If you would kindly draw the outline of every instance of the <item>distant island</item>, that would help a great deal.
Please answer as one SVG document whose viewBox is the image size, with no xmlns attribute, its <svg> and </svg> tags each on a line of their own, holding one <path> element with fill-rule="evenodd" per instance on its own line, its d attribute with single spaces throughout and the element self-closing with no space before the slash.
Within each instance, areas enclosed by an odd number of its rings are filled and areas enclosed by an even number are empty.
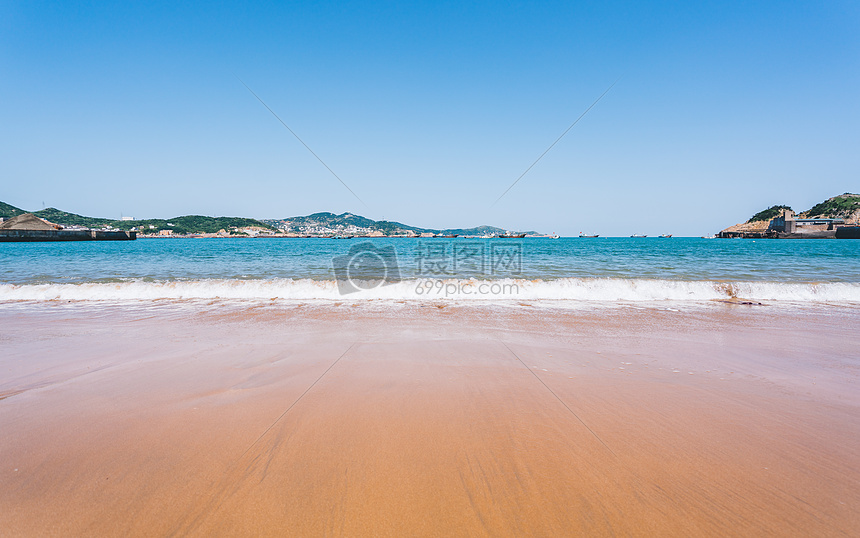
<svg viewBox="0 0 860 538">
<path fill-rule="evenodd" d="M 748 221 L 734 225 L 721 231 L 717 237 L 733 238 L 857 238 L 860 231 L 860 194 L 845 193 L 826 200 L 805 211 L 796 214 L 789 205 L 774 205 L 755 214 Z"/>
<path fill-rule="evenodd" d="M 147 219 L 137 220 L 127 217 L 119 220 L 84 216 L 52 208 L 31 212 L 35 216 L 68 230 L 82 229 L 137 232 L 138 237 L 156 236 L 241 237 L 273 236 L 278 237 L 423 237 L 456 236 L 491 237 L 518 235 L 539 236 L 538 232 L 511 232 L 494 226 L 481 226 L 470 228 L 440 229 L 421 228 L 391 221 L 378 221 L 350 213 L 337 214 L 326 212 L 280 219 L 255 219 L 240 217 L 212 217 L 196 215 L 181 216 L 169 219 Z M 30 212 L 0 201 L 0 220 L 13 218 Z"/>
</svg>

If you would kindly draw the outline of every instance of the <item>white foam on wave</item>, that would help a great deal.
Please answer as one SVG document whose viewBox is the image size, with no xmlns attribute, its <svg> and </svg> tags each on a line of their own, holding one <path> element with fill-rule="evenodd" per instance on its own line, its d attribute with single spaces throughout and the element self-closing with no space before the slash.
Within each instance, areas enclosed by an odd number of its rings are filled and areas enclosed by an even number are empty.
<svg viewBox="0 0 860 538">
<path fill-rule="evenodd" d="M 553 280 L 534 280 L 508 279 L 489 281 L 456 279 L 444 280 L 409 280 L 342 295 L 337 282 L 304 279 L 238 280 L 213 279 L 186 281 L 61 284 L 0 284 L 0 301 L 132 301 L 170 299 L 216 299 L 308 301 L 376 300 L 383 301 L 480 301 L 484 302 L 551 301 L 599 302 L 710 301 L 735 298 L 753 301 L 774 301 L 826 303 L 860 303 L 860 283 L 800 283 L 691 281 L 647 279 L 584 278 L 568 278 Z"/>
</svg>

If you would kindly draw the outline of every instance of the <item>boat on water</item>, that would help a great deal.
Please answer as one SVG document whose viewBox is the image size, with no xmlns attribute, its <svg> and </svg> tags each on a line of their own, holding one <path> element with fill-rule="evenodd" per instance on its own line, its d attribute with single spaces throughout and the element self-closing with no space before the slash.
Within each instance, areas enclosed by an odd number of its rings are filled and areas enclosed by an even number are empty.
<svg viewBox="0 0 860 538">
<path fill-rule="evenodd" d="M 434 235 L 434 238 L 456 238 L 460 235 L 458 234 L 438 234 Z"/>
<path fill-rule="evenodd" d="M 674 236 L 671 234 L 662 234 L 658 236 L 661 238 L 670 238 Z"/>
<path fill-rule="evenodd" d="M 579 236 L 577 237 L 582 238 L 595 238 L 599 237 L 599 234 L 587 234 L 580 232 Z"/>
<path fill-rule="evenodd" d="M 496 235 L 497 238 L 523 238 L 527 235 L 524 233 L 517 233 L 507 232 L 505 233 Z"/>
<path fill-rule="evenodd" d="M 634 238 L 645 238 L 648 236 L 644 234 L 634 234 L 629 237 Z"/>
</svg>

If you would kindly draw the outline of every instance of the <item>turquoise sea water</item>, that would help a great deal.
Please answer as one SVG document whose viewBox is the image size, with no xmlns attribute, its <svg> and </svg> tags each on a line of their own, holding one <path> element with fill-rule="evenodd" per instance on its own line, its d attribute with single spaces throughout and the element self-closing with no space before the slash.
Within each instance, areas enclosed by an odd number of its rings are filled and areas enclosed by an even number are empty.
<svg viewBox="0 0 860 538">
<path fill-rule="evenodd" d="M 860 240 L 743 240 L 680 238 L 581 238 L 504 240 L 436 239 L 379 239 L 369 240 L 379 248 L 394 247 L 401 275 L 406 278 L 422 276 L 500 278 L 517 275 L 529 279 L 553 279 L 576 277 L 653 278 L 680 280 L 744 280 L 786 282 L 860 282 Z M 334 279 L 333 258 L 349 254 L 350 248 L 369 241 L 364 239 L 142 239 L 128 242 L 0 243 L 0 282 L 13 284 L 110 282 L 143 279 L 162 280 L 304 278 L 319 280 Z M 521 266 L 505 264 L 505 258 L 521 256 Z M 478 257 L 484 258 L 484 270 L 480 271 Z"/>
<path fill-rule="evenodd" d="M 534 292 L 536 280 L 542 287 L 539 296 L 567 298 L 590 297 L 604 298 L 607 287 L 649 289 L 648 297 L 659 298 L 658 284 L 668 290 L 667 299 L 676 296 L 680 286 L 690 286 L 694 297 L 701 286 L 724 294 L 727 284 L 735 286 L 726 293 L 733 295 L 744 286 L 770 290 L 764 295 L 773 295 L 781 285 L 793 297 L 805 290 L 827 300 L 860 301 L 860 240 L 746 240 L 679 238 L 449 239 L 175 239 L 142 239 L 125 242 L 0 243 L 0 300 L 62 298 L 73 290 L 74 298 L 87 298 L 84 289 L 119 299 L 131 289 L 135 298 L 160 296 L 155 290 L 173 290 L 165 296 L 289 296 L 298 293 L 299 282 L 307 289 L 323 290 L 338 277 L 337 267 L 357 278 L 377 278 L 373 270 L 382 265 L 405 282 L 428 279 L 528 282 Z M 349 265 L 369 253 L 375 263 Z"/>
</svg>

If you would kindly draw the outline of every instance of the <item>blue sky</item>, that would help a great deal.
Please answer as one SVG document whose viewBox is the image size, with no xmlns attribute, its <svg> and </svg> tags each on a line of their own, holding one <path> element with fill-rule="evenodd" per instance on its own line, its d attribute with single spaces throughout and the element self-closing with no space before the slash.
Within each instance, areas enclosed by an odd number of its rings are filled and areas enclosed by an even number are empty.
<svg viewBox="0 0 860 538">
<path fill-rule="evenodd" d="M 425 2 L 133 3 L 5 1 L 0 8 L 0 200 L 31 210 L 45 205 L 94 216 L 170 217 L 182 214 L 231 215 L 278 218 L 321 211 L 350 212 L 430 227 L 455 227 L 485 224 L 566 234 L 588 231 L 609 235 L 673 233 L 686 236 L 713 233 L 777 202 L 802 210 L 836 193 L 860 191 L 860 4 L 853 2 Z M 240 76 L 367 204 L 362 206 L 231 74 Z M 619 76 L 621 80 L 497 205 L 491 203 Z"/>
</svg>

